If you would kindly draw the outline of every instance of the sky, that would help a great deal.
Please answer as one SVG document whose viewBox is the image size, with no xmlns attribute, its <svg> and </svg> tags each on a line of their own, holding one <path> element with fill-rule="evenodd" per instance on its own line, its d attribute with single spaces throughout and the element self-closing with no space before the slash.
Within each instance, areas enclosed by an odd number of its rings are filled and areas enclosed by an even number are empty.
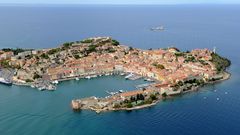
<svg viewBox="0 0 240 135">
<path fill-rule="evenodd" d="M 0 0 L 0 3 L 15 4 L 240 4 L 240 0 Z"/>
</svg>

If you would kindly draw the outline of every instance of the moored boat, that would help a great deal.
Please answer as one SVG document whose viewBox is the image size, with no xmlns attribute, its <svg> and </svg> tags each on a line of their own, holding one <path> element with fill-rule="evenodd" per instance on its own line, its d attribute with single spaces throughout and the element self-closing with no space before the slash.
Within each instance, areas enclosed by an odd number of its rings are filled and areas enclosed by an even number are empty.
<svg viewBox="0 0 240 135">
<path fill-rule="evenodd" d="M 98 76 L 96 75 L 92 75 L 91 78 L 96 78 Z"/>
<path fill-rule="evenodd" d="M 125 79 L 128 79 L 134 75 L 133 73 L 128 74 L 130 75 L 125 76 Z"/>
<path fill-rule="evenodd" d="M 10 86 L 12 85 L 12 82 L 3 78 L 0 78 L 0 83 L 3 84 Z"/>
<path fill-rule="evenodd" d="M 164 29 L 164 27 L 162 26 L 157 27 L 151 28 L 151 31 L 163 31 Z"/>
<path fill-rule="evenodd" d="M 122 76 L 123 76 L 126 74 L 124 73 L 119 74 Z"/>
<path fill-rule="evenodd" d="M 59 83 L 58 80 L 56 80 L 51 83 L 55 84 L 58 84 Z"/>
<path fill-rule="evenodd" d="M 91 79 L 91 76 L 87 76 L 84 78 L 88 79 Z"/>
</svg>

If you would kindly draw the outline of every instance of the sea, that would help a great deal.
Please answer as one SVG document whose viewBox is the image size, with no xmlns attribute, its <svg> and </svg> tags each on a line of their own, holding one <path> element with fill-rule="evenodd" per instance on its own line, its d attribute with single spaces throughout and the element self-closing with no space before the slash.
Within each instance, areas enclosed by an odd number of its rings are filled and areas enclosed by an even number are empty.
<svg viewBox="0 0 240 135">
<path fill-rule="evenodd" d="M 71 100 L 81 98 L 92 96 L 101 97 L 107 96 L 106 91 L 129 90 L 134 90 L 136 85 L 144 83 L 142 79 L 134 81 L 125 80 L 123 76 L 105 76 L 96 78 L 89 80 L 84 79 L 61 82 L 58 86 L 56 91 L 40 91 L 29 87 L 0 85 L 0 135 L 118 135 L 240 135 L 240 129 L 240 31 L 240 5 L 203 5 L 198 5 L 89 5 L 0 5 L 0 48 L 25 48 L 34 49 L 55 47 L 65 42 L 74 41 L 78 41 L 88 37 L 109 36 L 121 42 L 122 44 L 143 49 L 158 48 L 176 47 L 183 51 L 191 50 L 197 48 L 205 48 L 212 49 L 216 46 L 216 51 L 221 55 L 228 58 L 232 61 L 232 65 L 226 70 L 232 75 L 230 79 L 216 84 L 206 85 L 197 92 L 185 94 L 169 100 L 163 101 L 152 107 L 139 110 L 129 111 L 108 112 L 97 114 L 95 112 L 84 110 L 77 112 L 72 111 L 70 104 Z M 151 31 L 150 28 L 160 26 L 164 26 L 165 31 Z"/>
</svg>

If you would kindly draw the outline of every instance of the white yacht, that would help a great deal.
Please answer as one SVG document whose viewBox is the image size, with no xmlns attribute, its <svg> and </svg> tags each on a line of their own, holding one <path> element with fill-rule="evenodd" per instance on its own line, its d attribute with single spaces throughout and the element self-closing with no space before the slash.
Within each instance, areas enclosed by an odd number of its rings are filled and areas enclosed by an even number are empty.
<svg viewBox="0 0 240 135">
<path fill-rule="evenodd" d="M 91 77 L 89 76 L 84 77 L 87 79 L 91 79 Z"/>
<path fill-rule="evenodd" d="M 161 31 L 165 30 L 163 26 L 157 26 L 159 27 L 155 27 L 151 28 L 151 31 Z"/>
</svg>

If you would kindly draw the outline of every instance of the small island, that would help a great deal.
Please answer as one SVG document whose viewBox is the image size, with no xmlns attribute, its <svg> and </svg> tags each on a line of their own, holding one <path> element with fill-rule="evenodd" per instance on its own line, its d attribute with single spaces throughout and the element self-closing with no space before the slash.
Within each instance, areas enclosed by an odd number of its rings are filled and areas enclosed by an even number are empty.
<svg viewBox="0 0 240 135">
<path fill-rule="evenodd" d="M 138 109 L 151 106 L 164 99 L 173 97 L 173 96 L 196 90 L 200 87 L 206 84 L 228 79 L 231 75 L 226 72 L 226 68 L 230 66 L 231 62 L 227 59 L 218 55 L 216 52 L 208 49 L 195 49 L 191 51 L 181 52 L 178 48 L 172 47 L 160 49 L 152 49 L 144 50 L 123 45 L 116 40 L 109 37 L 96 37 L 78 41 L 65 43 L 56 48 L 44 49 L 15 49 L 7 48 L 0 50 L 0 82 L 4 84 L 11 85 L 11 84 L 29 86 L 43 90 L 55 90 L 59 81 L 83 78 L 89 79 L 98 76 L 115 74 L 124 75 L 126 79 L 134 80 L 135 79 L 144 78 L 148 83 L 142 85 L 131 91 L 120 90 L 117 92 L 109 92 L 110 96 L 100 98 L 92 97 L 81 99 L 73 99 L 71 105 L 74 110 L 89 109 L 97 112 L 123 110 L 129 110 Z"/>
</svg>

